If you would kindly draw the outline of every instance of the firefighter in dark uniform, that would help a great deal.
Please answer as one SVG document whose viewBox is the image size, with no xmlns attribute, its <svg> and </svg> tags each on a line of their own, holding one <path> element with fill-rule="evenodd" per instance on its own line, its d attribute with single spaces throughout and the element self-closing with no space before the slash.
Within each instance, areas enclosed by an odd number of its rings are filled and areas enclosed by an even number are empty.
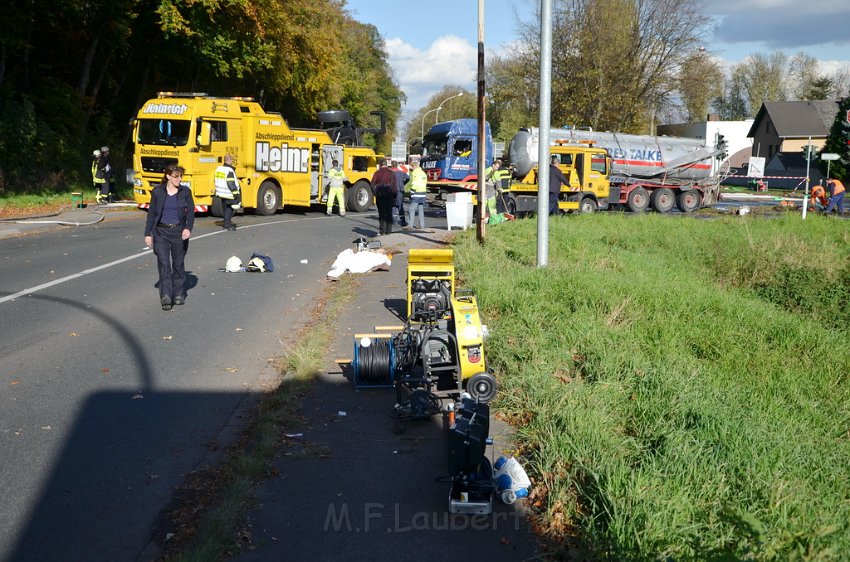
<svg viewBox="0 0 850 562">
<path fill-rule="evenodd" d="M 97 203 L 104 203 L 109 202 L 112 181 L 112 170 L 109 155 L 109 146 L 103 146 L 100 150 L 100 155 L 97 161 L 94 181 L 99 188 L 96 198 Z"/>
</svg>

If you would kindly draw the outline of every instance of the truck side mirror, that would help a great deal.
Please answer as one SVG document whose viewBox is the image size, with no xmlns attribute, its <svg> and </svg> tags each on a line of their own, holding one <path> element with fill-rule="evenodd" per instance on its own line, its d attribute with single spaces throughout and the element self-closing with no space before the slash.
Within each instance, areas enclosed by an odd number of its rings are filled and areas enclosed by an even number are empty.
<svg viewBox="0 0 850 562">
<path fill-rule="evenodd" d="M 197 139 L 197 145 L 205 147 L 211 145 L 211 123 L 204 121 L 200 122 L 200 132 Z"/>
</svg>

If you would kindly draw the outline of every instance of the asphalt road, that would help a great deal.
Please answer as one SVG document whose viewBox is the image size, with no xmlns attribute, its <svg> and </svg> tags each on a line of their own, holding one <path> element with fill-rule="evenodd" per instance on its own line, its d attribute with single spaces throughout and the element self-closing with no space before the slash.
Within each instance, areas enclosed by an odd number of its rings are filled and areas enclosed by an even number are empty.
<svg viewBox="0 0 850 562">
<path fill-rule="evenodd" d="M 142 241 L 144 214 L 134 210 L 89 227 L 62 227 L 23 236 L 0 239 L 0 430 L 0 560 L 135 560 L 145 548 L 154 522 L 185 474 L 216 459 L 217 452 L 238 423 L 240 408 L 250 407 L 262 386 L 276 375 L 268 359 L 282 353 L 295 329 L 304 323 L 336 255 L 360 235 L 373 235 L 378 224 L 375 212 L 327 217 L 316 211 L 236 218 L 237 232 L 222 232 L 219 219 L 204 217 L 197 219 L 186 262 L 190 281 L 186 305 L 162 312 L 158 300 L 156 259 Z M 227 257 L 236 255 L 246 262 L 254 251 L 272 257 L 276 270 L 272 273 L 223 273 Z"/>
</svg>

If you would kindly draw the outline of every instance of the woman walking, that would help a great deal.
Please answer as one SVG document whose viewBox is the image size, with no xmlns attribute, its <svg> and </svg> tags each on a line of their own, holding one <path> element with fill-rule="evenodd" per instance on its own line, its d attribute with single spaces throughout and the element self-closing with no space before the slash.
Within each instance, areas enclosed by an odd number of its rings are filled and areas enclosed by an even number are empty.
<svg viewBox="0 0 850 562">
<path fill-rule="evenodd" d="M 174 163 L 166 165 L 162 182 L 152 190 L 145 231 L 145 244 L 153 249 L 157 258 L 159 278 L 159 287 L 162 310 L 170 311 L 173 305 L 182 305 L 185 301 L 184 285 L 185 281 L 185 272 L 184 261 L 194 220 L 194 203 L 191 190 L 180 183 L 185 169 Z"/>
</svg>

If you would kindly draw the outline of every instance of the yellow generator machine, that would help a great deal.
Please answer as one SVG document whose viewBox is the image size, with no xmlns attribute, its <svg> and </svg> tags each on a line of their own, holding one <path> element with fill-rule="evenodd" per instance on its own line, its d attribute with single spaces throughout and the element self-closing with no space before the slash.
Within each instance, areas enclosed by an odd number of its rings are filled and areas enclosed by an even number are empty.
<svg viewBox="0 0 850 562">
<path fill-rule="evenodd" d="M 491 513 L 493 497 L 496 490 L 493 468 L 485 453 L 492 440 L 489 436 L 489 402 L 496 394 L 498 387 L 495 377 L 486 370 L 484 343 L 486 328 L 481 323 L 476 297 L 470 292 L 457 289 L 452 249 L 411 249 L 408 256 L 407 283 L 407 320 L 399 334 L 355 334 L 352 376 L 355 387 L 395 387 L 396 394 L 395 416 L 401 419 L 423 420 L 442 412 L 447 435 L 449 477 L 443 481 L 450 482 L 449 509 L 451 513 L 485 515 Z M 444 398 L 449 400 L 446 408 L 442 407 Z M 388 330 L 392 327 L 375 328 Z"/>
<path fill-rule="evenodd" d="M 408 258 L 407 283 L 407 322 L 398 335 L 382 337 L 375 334 L 354 339 L 353 381 L 356 386 L 395 386 L 399 404 L 413 404 L 412 417 L 426 417 L 438 412 L 439 402 L 434 396 L 433 391 L 468 392 L 477 402 L 487 403 L 498 391 L 495 377 L 487 372 L 484 351 L 485 327 L 481 322 L 476 298 L 472 292 L 457 289 L 452 249 L 411 249 Z"/>
</svg>

